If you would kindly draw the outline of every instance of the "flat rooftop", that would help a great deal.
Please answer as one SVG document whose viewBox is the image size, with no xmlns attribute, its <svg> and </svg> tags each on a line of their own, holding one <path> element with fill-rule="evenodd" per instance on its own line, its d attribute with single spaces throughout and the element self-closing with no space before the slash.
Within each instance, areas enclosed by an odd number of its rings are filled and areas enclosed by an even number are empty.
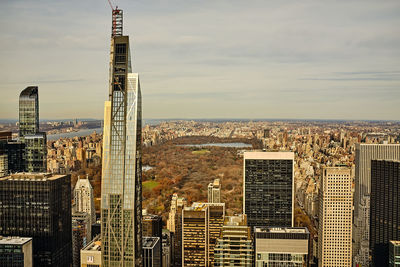
<svg viewBox="0 0 400 267">
<path fill-rule="evenodd" d="M 248 151 L 244 152 L 244 159 L 252 159 L 271 160 L 294 160 L 294 152 L 286 151 L 273 152 L 263 151 Z"/>
<path fill-rule="evenodd" d="M 400 241 L 396 241 L 393 240 L 389 242 L 396 246 L 400 246 Z"/>
<path fill-rule="evenodd" d="M 160 238 L 158 237 L 143 237 L 142 242 L 143 242 L 142 247 L 144 249 L 153 249 L 155 245 L 156 245 Z"/>
<path fill-rule="evenodd" d="M 7 181 L 5 180 L 14 181 L 37 181 L 56 180 L 64 177 L 67 175 L 63 175 L 48 173 L 27 173 L 23 172 L 21 173 L 17 173 L 7 176 L 0 178 L 0 181 Z"/>
<path fill-rule="evenodd" d="M 258 233 L 309 233 L 308 229 L 305 227 L 255 227 L 255 232 Z"/>
<path fill-rule="evenodd" d="M 22 245 L 31 241 L 32 241 L 32 238 L 28 237 L 6 237 L 0 236 L 0 245 Z"/>
<path fill-rule="evenodd" d="M 101 251 L 101 242 L 100 235 L 97 235 L 90 243 L 80 250 L 89 251 Z"/>
</svg>

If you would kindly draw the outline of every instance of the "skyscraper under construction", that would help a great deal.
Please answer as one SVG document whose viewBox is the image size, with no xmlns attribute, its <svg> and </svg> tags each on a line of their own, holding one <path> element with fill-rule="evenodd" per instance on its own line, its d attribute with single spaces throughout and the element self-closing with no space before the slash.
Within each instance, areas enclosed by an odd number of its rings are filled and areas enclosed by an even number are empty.
<svg viewBox="0 0 400 267">
<path fill-rule="evenodd" d="M 111 41 L 110 62 L 109 100 L 105 102 L 103 139 L 103 151 L 101 213 L 102 259 L 102 266 L 142 266 L 142 239 L 141 218 L 142 214 L 141 183 L 141 152 L 141 95 L 138 74 L 131 71 L 131 66 L 129 42 L 129 36 L 122 36 L 122 10 L 115 8 L 113 12 L 113 21 Z"/>
</svg>

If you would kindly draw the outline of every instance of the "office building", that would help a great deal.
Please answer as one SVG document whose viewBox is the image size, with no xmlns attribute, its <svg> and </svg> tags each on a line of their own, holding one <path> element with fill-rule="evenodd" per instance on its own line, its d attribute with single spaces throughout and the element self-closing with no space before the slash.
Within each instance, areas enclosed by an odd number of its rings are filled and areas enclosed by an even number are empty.
<svg viewBox="0 0 400 267">
<path fill-rule="evenodd" d="M 8 175 L 8 155 L 4 154 L 3 154 L 1 155 L 0 156 L 0 177 L 2 177 Z"/>
<path fill-rule="evenodd" d="M 215 179 L 213 182 L 208 185 L 208 202 L 211 203 L 221 203 L 221 199 L 220 195 L 221 189 L 220 181 L 219 179 Z"/>
<path fill-rule="evenodd" d="M 33 257 L 35 266 L 52 266 L 69 267 L 72 259 L 71 224 L 71 200 L 70 175 L 35 174 L 20 173 L 0 178 L 0 235 L 7 236 L 20 236 L 33 238 Z"/>
<path fill-rule="evenodd" d="M 255 267 L 274 266 L 297 266 L 299 267 L 308 266 L 310 239 L 310 234 L 306 227 L 295 228 L 293 227 L 255 227 L 254 232 L 255 254 Z"/>
<path fill-rule="evenodd" d="M 90 215 L 91 224 L 97 223 L 96 222 L 96 216 L 95 212 L 94 199 L 93 188 L 90 183 L 90 182 L 87 175 L 85 179 L 80 179 L 80 177 L 78 177 L 77 183 L 76 183 L 73 194 L 74 195 L 75 211 L 80 212 L 84 212 Z"/>
<path fill-rule="evenodd" d="M 207 256 L 208 266 L 214 266 L 214 250 L 217 240 L 220 236 L 221 228 L 223 227 L 225 216 L 225 203 L 205 203 L 208 208 L 207 211 L 207 246 L 208 244 L 207 252 Z"/>
<path fill-rule="evenodd" d="M 370 228 L 369 221 L 370 209 L 369 205 L 370 201 L 371 185 L 371 160 L 377 159 L 390 160 L 400 160 L 400 144 L 356 144 L 355 161 L 355 180 L 354 205 L 353 246 L 354 263 L 362 266 L 366 266 L 369 264 L 368 259 L 370 258 L 369 253 L 369 244 Z"/>
<path fill-rule="evenodd" d="M 207 262 L 207 250 L 208 246 L 207 241 L 207 234 L 208 206 L 199 204 L 199 205 L 190 207 L 186 207 L 182 212 L 182 267 L 197 266 L 206 266 Z"/>
<path fill-rule="evenodd" d="M 32 238 L 24 237 L 4 237 L 0 236 L 0 266 L 5 267 L 33 267 L 32 248 Z"/>
<path fill-rule="evenodd" d="M 162 266 L 165 267 L 169 267 L 171 266 L 172 254 L 171 234 L 169 230 L 165 229 L 162 233 Z"/>
<path fill-rule="evenodd" d="M 294 218 L 294 152 L 244 152 L 244 169 L 243 192 L 243 206 L 244 212 L 247 216 L 248 225 L 252 228 L 255 226 L 272 226 L 289 227 L 293 226 Z"/>
<path fill-rule="evenodd" d="M 154 267 L 161 266 L 161 260 L 159 252 L 160 250 L 161 245 L 161 241 L 159 237 L 143 237 L 143 267 Z"/>
<path fill-rule="evenodd" d="M 38 86 L 29 86 L 20 93 L 19 104 L 19 133 L 20 141 L 25 144 L 25 151 L 24 155 L 25 169 L 26 172 L 47 172 L 47 144 L 46 133 L 39 131 L 39 109 Z"/>
<path fill-rule="evenodd" d="M 400 161 L 388 160 L 371 160 L 371 169 L 370 222 L 370 248 L 373 266 L 383 266 L 383 264 L 387 265 L 389 262 L 389 246 L 390 240 L 400 240 Z"/>
<path fill-rule="evenodd" d="M 113 24 L 113 31 L 111 40 L 110 63 L 109 96 L 109 101 L 106 101 L 104 114 L 102 179 L 101 200 L 101 232 L 103 265 L 107 267 L 117 265 L 126 266 L 142 266 L 142 172 L 141 137 L 142 120 L 141 103 L 141 94 L 138 73 L 132 73 L 130 55 L 129 36 L 122 36 L 122 10 L 113 9 L 113 22 L 121 21 L 121 24 Z"/>
<path fill-rule="evenodd" d="M 214 249 L 214 257 L 215 259 L 214 266 L 236 266 L 249 267 L 253 266 L 254 255 L 254 251 L 250 228 L 247 225 L 247 220 L 245 215 L 240 215 L 236 216 L 226 216 L 220 235 L 217 239 L 216 245 Z"/>
<path fill-rule="evenodd" d="M 81 250 L 81 256 L 80 260 L 81 264 L 81 267 L 101 267 L 102 265 L 101 240 L 100 235 L 96 237 L 95 238 Z"/>
<path fill-rule="evenodd" d="M 352 267 L 352 209 L 353 201 L 352 188 L 351 169 L 346 167 L 325 167 L 322 172 L 320 191 L 320 214 L 319 219 L 318 248 L 319 266 L 332 267 L 344 266 L 348 267 Z"/>
<path fill-rule="evenodd" d="M 72 261 L 73 267 L 80 267 L 80 253 L 81 249 L 87 245 L 91 240 L 91 219 L 88 213 L 84 212 L 74 211 L 72 213 Z"/>
<path fill-rule="evenodd" d="M 24 159 L 25 145 L 21 142 L 12 139 L 12 132 L 0 132 L 0 155 L 7 156 L 3 161 L 7 161 L 7 166 L 3 166 L 4 170 L 7 169 L 7 172 L 4 171 L 5 175 L 10 173 L 23 172 L 25 169 L 25 163 Z"/>
<path fill-rule="evenodd" d="M 162 220 L 161 216 L 157 215 L 149 214 L 148 215 L 147 210 L 143 210 L 142 215 L 142 235 L 148 237 L 158 237 L 160 241 L 161 244 L 162 242 Z M 162 259 L 162 245 L 158 246 L 159 251 L 155 250 L 154 253 L 160 254 L 156 257 Z"/>
<path fill-rule="evenodd" d="M 400 266 L 400 241 L 390 241 L 389 244 L 389 267 L 396 267 Z"/>
</svg>

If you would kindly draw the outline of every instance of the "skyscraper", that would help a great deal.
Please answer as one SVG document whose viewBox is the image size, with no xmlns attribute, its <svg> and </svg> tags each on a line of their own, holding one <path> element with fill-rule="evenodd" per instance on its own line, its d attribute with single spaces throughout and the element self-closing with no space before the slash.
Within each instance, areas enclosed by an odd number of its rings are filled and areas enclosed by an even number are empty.
<svg viewBox="0 0 400 267">
<path fill-rule="evenodd" d="M 0 265 L 3 267 L 33 267 L 32 246 L 32 238 L 22 237 L 4 237 L 0 236 Z"/>
<path fill-rule="evenodd" d="M 74 195 L 75 211 L 80 212 L 85 212 L 89 214 L 90 218 L 90 223 L 93 224 L 96 222 L 96 218 L 94 202 L 93 188 L 90 183 L 90 182 L 87 176 L 86 179 L 78 179 L 73 192 Z"/>
<path fill-rule="evenodd" d="M 371 191 L 370 214 L 370 248 L 373 266 L 381 266 L 389 264 L 389 246 L 390 240 L 400 240 L 400 161 L 386 160 L 371 160 Z"/>
<path fill-rule="evenodd" d="M 172 243 L 172 266 L 178 267 L 182 265 L 182 211 L 186 205 L 186 199 L 178 196 L 175 192 L 172 197 L 169 215 L 167 222 L 167 228 L 170 230 L 172 238 L 171 237 Z"/>
<path fill-rule="evenodd" d="M 70 267 L 72 256 L 71 225 L 71 200 L 70 175 L 33 174 L 20 173 L 5 177 L 0 178 L 0 235 L 9 236 L 33 237 L 33 252 L 34 266 L 51 266 Z"/>
<path fill-rule="evenodd" d="M 248 224 L 252 229 L 255 226 L 272 226 L 289 227 L 293 226 L 294 220 L 294 152 L 244 152 L 244 170 L 243 193 L 243 206 L 244 212 L 247 216 Z"/>
<path fill-rule="evenodd" d="M 110 77 L 109 100 L 105 104 L 103 139 L 102 191 L 101 204 L 101 220 L 102 258 L 103 266 L 142 266 L 142 200 L 141 183 L 142 175 L 141 170 L 142 166 L 141 143 L 141 96 L 138 73 L 131 73 L 131 66 L 129 42 L 129 36 L 122 36 L 122 28 L 114 29 L 113 23 L 110 58 Z M 122 23 L 122 10 L 113 9 L 113 21 Z"/>
<path fill-rule="evenodd" d="M 346 167 L 327 167 L 323 169 L 323 176 L 321 180 L 320 193 L 320 208 L 318 240 L 319 258 L 319 266 L 332 267 L 340 266 L 345 267 L 351 267 L 352 261 L 352 206 L 353 202 L 352 189 L 351 169 Z"/>
<path fill-rule="evenodd" d="M 211 203 L 220 203 L 221 201 L 220 195 L 221 189 L 220 180 L 218 179 L 214 179 L 213 183 L 209 183 L 208 188 L 208 202 Z"/>
<path fill-rule="evenodd" d="M 356 144 L 355 161 L 355 180 L 354 203 L 354 214 L 353 237 L 354 242 L 353 247 L 354 263 L 363 266 L 368 265 L 369 253 L 369 244 L 370 228 L 369 221 L 370 209 L 371 177 L 371 160 L 377 159 L 400 160 L 400 144 Z"/>
<path fill-rule="evenodd" d="M 46 133 L 42 132 L 39 132 L 39 109 L 38 86 L 29 86 L 20 93 L 19 104 L 19 135 L 20 139 L 25 145 L 25 151 L 24 155 L 25 161 L 25 171 L 30 172 L 47 172 L 47 144 Z"/>
</svg>

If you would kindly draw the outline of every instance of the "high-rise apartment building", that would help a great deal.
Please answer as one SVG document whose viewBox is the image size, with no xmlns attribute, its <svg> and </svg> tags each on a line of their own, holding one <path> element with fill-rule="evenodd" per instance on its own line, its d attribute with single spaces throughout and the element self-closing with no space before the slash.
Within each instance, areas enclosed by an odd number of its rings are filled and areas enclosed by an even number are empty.
<svg viewBox="0 0 400 267">
<path fill-rule="evenodd" d="M 32 238 L 24 237 L 4 237 L 0 236 L 0 266 L 5 267 L 33 267 L 32 248 Z"/>
<path fill-rule="evenodd" d="M 320 194 L 320 212 L 319 221 L 318 244 L 319 254 L 318 252 L 319 262 L 319 266 L 332 267 L 337 267 L 341 266 L 352 267 L 352 208 L 353 201 L 352 188 L 351 169 L 346 167 L 327 167 L 322 170 L 323 174 L 321 179 Z"/>
<path fill-rule="evenodd" d="M 400 266 L 400 241 L 390 241 L 389 246 L 389 267 L 396 267 Z"/>
<path fill-rule="evenodd" d="M 51 266 L 70 267 L 72 256 L 71 227 L 71 198 L 70 175 L 33 174 L 20 173 L 0 178 L 0 235 L 7 236 L 20 236 L 33 238 L 33 250 L 34 266 Z"/>
<path fill-rule="evenodd" d="M 243 192 L 243 206 L 244 212 L 247 216 L 248 224 L 251 228 L 255 226 L 272 226 L 289 227 L 293 226 L 294 220 L 294 152 L 244 152 L 244 169 Z"/>
<path fill-rule="evenodd" d="M 87 175 L 86 179 L 80 179 L 79 176 L 73 192 L 74 197 L 75 211 L 80 212 L 85 212 L 90 215 L 91 224 L 94 224 L 96 222 L 96 218 L 94 202 L 94 196 L 93 189 Z"/>
<path fill-rule="evenodd" d="M 214 266 L 236 266 L 249 267 L 253 266 L 254 255 L 254 251 L 250 228 L 247 225 L 247 220 L 245 215 L 240 215 L 236 216 L 226 216 L 220 235 L 217 240 L 214 250 L 214 257 L 215 259 Z"/>
<path fill-rule="evenodd" d="M 47 172 L 47 144 L 46 133 L 42 132 L 39 132 L 39 109 L 38 86 L 29 86 L 20 93 L 19 104 L 19 135 L 20 139 L 25 145 L 25 151 L 24 155 L 25 165 L 25 171 L 30 172 Z"/>
<path fill-rule="evenodd" d="M 172 249 L 171 258 L 172 266 L 178 267 L 182 266 L 182 211 L 187 203 L 185 198 L 179 197 L 175 192 L 172 197 L 171 202 L 169 216 L 167 222 L 167 229 L 170 230 L 172 243 Z"/>
<path fill-rule="evenodd" d="M 141 132 L 141 122 L 142 118 L 141 107 L 141 94 L 138 74 L 131 71 L 131 65 L 129 41 L 129 36 L 122 35 L 122 10 L 113 9 L 113 22 L 121 22 L 117 28 L 113 28 L 111 42 L 110 62 L 109 99 L 105 104 L 103 139 L 103 149 L 101 213 L 102 262 L 103 266 L 142 266 L 142 200 L 141 181 L 142 177 Z"/>
<path fill-rule="evenodd" d="M 373 266 L 383 266 L 389 264 L 389 246 L 390 240 L 400 240 L 400 161 L 388 160 L 371 160 L 371 169 L 370 222 L 370 248 Z"/>
<path fill-rule="evenodd" d="M 214 183 L 209 183 L 208 188 L 208 202 L 211 203 L 221 203 L 221 196 L 220 198 L 221 187 L 220 180 L 218 179 L 216 179 L 212 182 Z"/>
<path fill-rule="evenodd" d="M 274 266 L 294 266 L 299 267 L 308 266 L 310 241 L 310 234 L 306 227 L 299 228 L 289 227 L 255 227 L 254 232 L 255 254 L 255 267 Z M 320 265 L 324 267 L 328 265 Z"/>
<path fill-rule="evenodd" d="M 220 236 L 221 228 L 223 227 L 225 216 L 225 203 L 205 203 L 208 208 L 207 211 L 207 246 L 208 244 L 207 252 L 207 256 L 208 266 L 214 266 L 214 250 L 217 240 Z"/>
<path fill-rule="evenodd" d="M 148 215 L 147 210 L 143 210 L 142 215 L 142 233 L 143 237 L 158 237 L 160 241 L 160 245 L 153 251 L 153 253 L 157 253 L 160 255 L 155 255 L 156 257 L 161 259 L 162 257 L 162 244 L 161 246 L 162 240 L 162 220 L 161 216 L 157 215 L 149 214 Z"/>
<path fill-rule="evenodd" d="M 369 263 L 369 245 L 370 227 L 369 223 L 370 207 L 371 179 L 371 160 L 377 159 L 400 160 L 400 144 L 356 144 L 355 161 L 355 180 L 354 205 L 353 246 L 354 263 L 363 266 L 367 266 Z"/>
</svg>

